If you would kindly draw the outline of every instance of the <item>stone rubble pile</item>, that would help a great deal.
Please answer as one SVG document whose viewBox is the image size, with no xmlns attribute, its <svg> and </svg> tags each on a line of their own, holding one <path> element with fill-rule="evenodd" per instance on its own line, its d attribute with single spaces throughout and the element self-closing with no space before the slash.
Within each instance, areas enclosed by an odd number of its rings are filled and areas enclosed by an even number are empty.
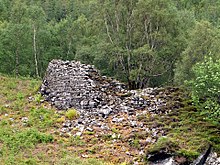
<svg viewBox="0 0 220 165">
<path fill-rule="evenodd" d="M 145 89 L 141 91 L 132 90 L 130 91 L 125 89 L 125 85 L 115 80 L 100 75 L 94 67 L 90 65 L 81 64 L 80 62 L 70 61 L 52 60 L 47 69 L 40 91 L 43 96 L 53 105 L 60 110 L 65 110 L 71 108 L 77 109 L 80 114 L 80 118 L 82 119 L 84 123 L 91 123 L 91 117 L 101 116 L 105 118 L 110 114 L 116 114 L 119 112 L 124 112 L 130 115 L 134 114 L 136 109 L 143 109 L 148 106 L 150 111 L 159 113 L 160 107 L 162 107 L 167 103 L 161 98 L 155 98 L 155 93 L 156 89 L 151 88 Z M 145 96 L 146 98 L 141 97 Z"/>
<path fill-rule="evenodd" d="M 150 127 L 137 120 L 142 116 L 146 116 L 147 113 L 152 113 L 152 117 L 156 114 L 165 113 L 171 109 L 164 109 L 166 102 L 165 98 L 167 95 L 158 88 L 149 88 L 141 90 L 129 90 L 125 89 L 125 85 L 115 80 L 100 75 L 96 69 L 90 65 L 81 64 L 80 62 L 70 61 L 53 60 L 49 65 L 40 90 L 42 95 L 44 95 L 45 99 L 48 101 L 58 109 L 63 110 L 70 108 L 76 108 L 80 115 L 76 120 L 66 120 L 63 124 L 61 131 L 64 134 L 70 132 L 75 135 L 80 135 L 85 131 L 92 131 L 98 127 L 103 131 L 111 129 L 108 122 L 117 124 L 121 124 L 125 127 L 129 127 L 133 128 L 133 131 L 143 131 L 148 132 L 152 136 L 146 139 L 147 142 L 155 142 L 158 137 L 165 135 L 165 131 L 156 125 Z M 74 132 L 72 128 L 78 128 L 78 132 Z M 110 121 L 105 121 L 111 114 Z"/>
</svg>

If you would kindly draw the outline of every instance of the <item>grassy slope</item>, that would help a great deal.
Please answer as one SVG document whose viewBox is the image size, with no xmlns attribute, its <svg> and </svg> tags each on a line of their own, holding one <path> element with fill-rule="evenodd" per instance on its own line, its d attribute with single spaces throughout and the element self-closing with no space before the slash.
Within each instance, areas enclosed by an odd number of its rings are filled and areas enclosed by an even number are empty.
<svg viewBox="0 0 220 165">
<path fill-rule="evenodd" d="M 59 116 L 55 112 L 55 110 L 45 103 L 40 105 L 40 95 L 36 94 L 41 82 L 33 79 L 20 78 L 20 79 L 4 76 L 0 76 L 0 84 L 1 88 L 0 93 L 0 165 L 14 164 L 18 165 L 23 164 L 49 164 L 47 165 L 56 164 L 67 164 L 85 165 L 96 164 L 98 165 L 107 164 L 102 162 L 95 159 L 84 160 L 77 157 L 72 153 L 70 153 L 67 149 L 68 142 L 64 143 L 66 139 L 59 136 L 51 133 L 59 126 Z M 33 96 L 34 101 L 30 102 L 28 100 L 29 96 Z"/>
<path fill-rule="evenodd" d="M 41 97 L 37 92 L 41 82 L 33 79 L 20 78 L 20 79 L 4 76 L 0 76 L 0 84 L 1 88 L 0 93 L 0 164 L 67 164 L 97 164 L 112 164 L 110 163 L 104 163 L 96 159 L 83 159 L 72 155 L 78 154 L 74 151 L 80 152 L 83 154 L 90 144 L 88 144 L 80 139 L 68 137 L 62 137 L 58 135 L 57 130 L 65 119 L 64 114 L 57 114 L 55 110 L 46 103 L 40 103 Z M 169 132 L 166 139 L 160 139 L 154 146 L 150 146 L 148 150 L 158 150 L 162 148 L 166 145 L 174 144 L 173 149 L 177 154 L 186 156 L 190 158 L 196 157 L 204 148 L 209 143 L 214 144 L 214 149 L 219 153 L 220 148 L 219 143 L 219 125 L 209 123 L 204 120 L 204 116 L 199 115 L 197 111 L 192 106 L 185 102 L 185 107 L 168 115 L 163 118 L 155 118 L 153 122 L 163 123 L 165 130 L 166 128 Z M 90 153 L 90 157 L 102 157 L 95 151 L 96 147 L 94 144 L 92 151 Z M 28 100 L 29 96 L 32 96 L 34 101 L 29 102 Z M 150 119 L 146 122 L 150 123 Z M 144 120 L 148 120 L 146 117 Z M 107 146 L 108 144 L 102 144 Z"/>
</svg>

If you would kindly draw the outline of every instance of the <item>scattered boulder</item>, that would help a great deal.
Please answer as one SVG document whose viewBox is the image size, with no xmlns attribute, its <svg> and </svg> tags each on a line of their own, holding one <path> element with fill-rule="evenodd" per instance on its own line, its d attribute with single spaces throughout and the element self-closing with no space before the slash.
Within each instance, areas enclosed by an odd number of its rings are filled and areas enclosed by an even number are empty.
<svg viewBox="0 0 220 165">
<path fill-rule="evenodd" d="M 210 145 L 207 150 L 196 159 L 192 164 L 195 165 L 204 165 L 211 151 L 212 146 Z"/>
<path fill-rule="evenodd" d="M 220 165 L 220 159 L 217 155 L 217 153 L 213 152 L 212 151 L 212 146 L 210 145 L 205 152 L 200 155 L 191 165 Z"/>
</svg>

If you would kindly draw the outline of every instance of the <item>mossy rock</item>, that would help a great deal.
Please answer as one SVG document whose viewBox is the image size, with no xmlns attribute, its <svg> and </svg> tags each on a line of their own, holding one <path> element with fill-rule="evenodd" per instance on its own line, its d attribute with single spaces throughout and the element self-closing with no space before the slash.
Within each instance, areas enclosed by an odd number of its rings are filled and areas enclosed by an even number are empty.
<svg viewBox="0 0 220 165">
<path fill-rule="evenodd" d="M 180 149 L 181 150 L 177 151 L 177 154 L 183 156 L 188 159 L 192 161 L 193 160 L 199 156 L 200 154 L 201 153 L 192 150 Z"/>
<path fill-rule="evenodd" d="M 151 146 L 147 152 L 146 156 L 146 160 L 148 161 L 152 161 L 152 162 L 160 160 L 165 159 L 172 156 L 172 155 L 176 155 L 176 152 L 179 148 L 177 144 L 173 142 L 170 138 L 166 137 L 160 137 L 156 143 L 152 146 Z"/>
<path fill-rule="evenodd" d="M 154 145 L 150 147 L 149 151 L 147 152 L 152 153 L 160 152 L 161 150 L 165 150 L 169 152 L 174 152 L 179 148 L 177 144 L 172 141 L 171 138 L 166 137 L 164 136 L 165 137 L 160 137 Z"/>
</svg>

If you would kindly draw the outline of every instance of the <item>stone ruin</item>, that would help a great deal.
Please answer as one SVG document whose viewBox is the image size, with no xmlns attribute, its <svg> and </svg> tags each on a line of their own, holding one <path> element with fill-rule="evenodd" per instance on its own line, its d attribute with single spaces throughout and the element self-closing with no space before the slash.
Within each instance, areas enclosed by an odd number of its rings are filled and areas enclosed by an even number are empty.
<svg viewBox="0 0 220 165">
<path fill-rule="evenodd" d="M 61 110 L 65 110 L 69 108 L 73 107 L 77 109 L 89 109 L 100 108 L 104 106 L 109 106 L 113 104 L 117 99 L 114 94 L 122 89 L 122 84 L 117 81 L 113 81 L 105 77 L 100 76 L 97 70 L 93 66 L 89 65 L 82 64 L 79 62 L 69 61 L 53 60 L 49 65 L 43 83 L 41 87 L 41 92 L 46 98 L 49 101 L 57 108 Z"/>
<path fill-rule="evenodd" d="M 74 108 L 78 111 L 80 115 L 77 120 L 64 122 L 60 133 L 68 133 L 72 132 L 73 128 L 78 128 L 78 132 L 74 134 L 81 137 L 83 130 L 92 131 L 97 127 L 101 128 L 101 133 L 107 133 L 106 131 L 111 130 L 105 120 L 111 115 L 110 122 L 113 123 L 120 123 L 127 128 L 127 126 L 131 127 L 134 132 L 136 131 L 151 130 L 148 133 L 150 137 L 146 138 L 148 143 L 154 143 L 161 136 L 165 136 L 166 132 L 159 127 L 152 126 L 150 129 L 148 125 L 139 122 L 137 119 L 139 115 L 146 115 L 146 113 L 151 113 L 153 117 L 156 114 L 167 114 L 174 108 L 181 106 L 178 99 L 172 107 L 167 106 L 167 102 L 174 96 L 169 95 L 179 89 L 175 88 L 171 88 L 167 90 L 156 88 L 148 88 L 140 90 L 127 90 L 124 84 L 111 78 L 101 76 L 94 66 L 82 64 L 80 62 L 72 61 L 53 60 L 49 64 L 39 92 L 45 97 L 45 100 L 49 102 L 59 110 L 66 110 L 70 108 Z M 213 153 L 208 158 L 207 165 L 215 164 L 218 165 L 219 158 Z M 173 161 L 173 157 L 158 163 L 161 164 L 165 164 Z M 123 116 L 119 114 L 123 112 Z"/>
<path fill-rule="evenodd" d="M 61 110 L 65 110 L 70 108 L 74 108 L 78 110 L 82 116 L 87 114 L 91 116 L 91 115 L 95 115 L 106 117 L 111 113 L 124 112 L 131 114 L 133 113 L 135 109 L 144 109 L 146 106 L 156 102 L 148 101 L 140 96 L 144 94 L 146 96 L 153 97 L 154 90 L 150 88 L 143 90 L 139 93 L 134 90 L 126 90 L 125 85 L 111 78 L 109 78 L 100 75 L 98 71 L 92 66 L 79 63 L 81 62 L 69 61 L 54 60 L 49 63 L 40 91 L 45 98 L 47 102 L 48 101 L 58 109 Z M 152 105 L 152 110 L 156 110 L 160 106 L 164 104 L 163 100 L 159 100 L 155 103 L 158 105 Z"/>
</svg>

